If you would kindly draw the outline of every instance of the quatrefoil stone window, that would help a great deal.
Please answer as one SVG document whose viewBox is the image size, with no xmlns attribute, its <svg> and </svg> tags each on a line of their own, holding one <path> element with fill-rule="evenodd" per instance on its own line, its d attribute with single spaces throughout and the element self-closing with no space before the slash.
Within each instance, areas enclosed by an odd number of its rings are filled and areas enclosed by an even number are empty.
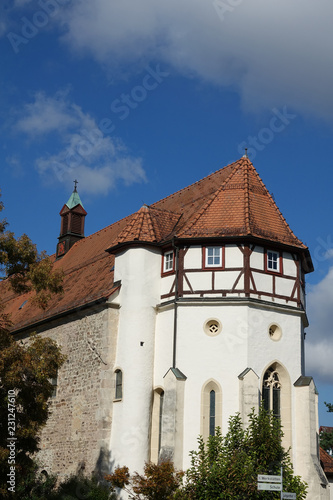
<svg viewBox="0 0 333 500">
<path fill-rule="evenodd" d="M 207 335 L 211 336 L 215 336 L 219 334 L 221 332 L 222 328 L 220 321 L 214 318 L 207 320 L 204 324 L 204 331 Z"/>
</svg>

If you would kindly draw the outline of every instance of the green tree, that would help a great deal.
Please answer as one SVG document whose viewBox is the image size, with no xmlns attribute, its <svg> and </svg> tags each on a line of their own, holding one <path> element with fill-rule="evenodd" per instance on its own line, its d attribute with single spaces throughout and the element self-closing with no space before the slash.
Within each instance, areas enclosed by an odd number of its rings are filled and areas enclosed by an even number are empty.
<svg viewBox="0 0 333 500">
<path fill-rule="evenodd" d="M 215 436 L 210 436 L 207 445 L 200 436 L 198 451 L 191 451 L 191 466 L 186 473 L 185 486 L 174 495 L 179 500 L 209 500 L 213 499 L 234 500 L 266 499 L 271 500 L 280 498 L 280 494 L 273 492 L 257 492 L 257 474 L 264 474 L 280 475 L 280 468 L 283 467 L 283 491 L 295 492 L 300 500 L 305 499 L 307 486 L 298 476 L 294 476 L 289 453 L 283 449 L 281 442 L 282 433 L 280 421 L 270 413 L 261 408 L 257 415 L 253 410 L 249 416 L 250 422 L 248 428 L 244 429 L 239 414 L 230 418 L 228 432 L 224 438 L 217 427 Z"/>
<path fill-rule="evenodd" d="M 62 287 L 63 275 L 62 271 L 54 271 L 52 262 L 45 252 L 38 253 L 36 246 L 26 234 L 18 238 L 11 232 L 7 230 L 8 223 L 4 218 L 0 222 L 0 281 L 7 280 L 8 285 L 17 293 L 23 293 L 31 290 L 35 292 L 33 299 L 38 305 L 44 309 L 46 308 L 49 300 L 54 293 L 61 293 L 63 289 Z M 0 213 L 3 209 L 3 203 L 0 201 Z"/>
<path fill-rule="evenodd" d="M 333 432 L 331 431 L 322 431 L 320 434 L 320 446 L 325 450 L 328 452 L 332 450 L 333 450 Z M 325 402 L 324 403 L 327 408 L 327 412 L 333 412 L 333 404 Z"/>
<path fill-rule="evenodd" d="M 58 369 L 65 360 L 56 343 L 52 339 L 34 336 L 25 343 L 15 341 L 9 332 L 10 324 L 10 317 L 4 313 L 0 305 L 0 469 L 0 498 L 21 498 L 17 492 L 24 480 L 34 469 L 33 455 L 38 449 L 39 438 L 38 433 L 47 420 L 49 413 L 49 402 L 53 389 L 49 379 L 56 377 Z M 6 229 L 8 223 L 3 219 L 0 223 L 0 279 L 7 282 L 1 283 L 0 292 L 9 286 L 17 293 L 34 291 L 33 299 L 40 307 L 45 308 L 51 295 L 62 291 L 62 273 L 53 269 L 51 259 L 37 252 L 36 247 L 26 235 L 16 239 L 14 235 Z M 15 488 L 11 489 L 8 479 L 15 483 Z M 0 213 L 4 207 L 0 202 Z"/>
<path fill-rule="evenodd" d="M 129 469 L 125 466 L 116 468 L 114 473 L 104 478 L 111 484 L 111 491 L 115 491 L 115 488 L 119 488 L 129 493 L 130 500 L 170 500 L 174 498 L 174 494 L 180 486 L 183 475 L 183 471 L 176 471 L 172 462 L 165 461 L 158 464 L 146 463 L 144 467 L 144 474 L 141 475 L 136 472 L 130 477 Z"/>
<path fill-rule="evenodd" d="M 324 402 L 324 403 L 328 409 L 327 408 L 327 412 L 333 412 L 333 404 L 331 403 Z"/>
</svg>

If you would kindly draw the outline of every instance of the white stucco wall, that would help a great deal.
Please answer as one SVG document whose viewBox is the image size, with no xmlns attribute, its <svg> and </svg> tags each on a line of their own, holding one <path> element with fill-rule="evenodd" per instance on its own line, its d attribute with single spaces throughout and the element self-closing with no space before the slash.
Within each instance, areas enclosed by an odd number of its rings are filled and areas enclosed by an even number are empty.
<svg viewBox="0 0 333 500">
<path fill-rule="evenodd" d="M 209 379 L 214 379 L 222 387 L 222 431 L 226 432 L 228 418 L 239 410 L 239 375 L 249 366 L 258 376 L 258 390 L 260 390 L 264 373 L 269 365 L 277 361 L 285 368 L 290 378 L 290 389 L 292 393 L 292 385 L 302 373 L 302 360 L 301 337 L 302 325 L 299 313 L 273 306 L 269 308 L 257 307 L 246 302 L 229 304 L 220 302 L 214 303 L 179 304 L 178 309 L 176 367 L 180 369 L 187 378 L 185 385 L 184 425 L 184 468 L 190 465 L 189 452 L 197 447 L 197 438 L 200 432 L 200 416 L 201 392 L 204 385 Z M 155 350 L 154 385 L 163 385 L 163 379 L 172 355 L 168 343 L 172 337 L 173 310 L 162 310 L 158 313 Z M 216 336 L 208 336 L 203 329 L 206 321 L 213 318 L 219 320 L 222 325 L 222 332 Z M 268 334 L 270 324 L 276 324 L 283 330 L 280 341 L 273 341 Z M 292 395 L 289 403 L 293 405 Z"/>
<path fill-rule="evenodd" d="M 243 267 L 243 263 L 244 257 L 242 252 L 238 247 L 237 245 L 225 245 L 225 266 L 228 267 Z"/>
<path fill-rule="evenodd" d="M 194 245 L 189 248 L 188 249 L 184 257 L 184 268 L 187 269 L 201 269 L 202 267 L 202 247 L 199 245 Z"/>
<path fill-rule="evenodd" d="M 283 268 L 284 274 L 289 275 L 287 276 L 292 276 L 296 277 L 297 275 L 297 267 L 298 263 L 294 261 L 294 260 L 291 254 L 286 252 L 283 252 Z"/>
<path fill-rule="evenodd" d="M 145 461 L 149 459 L 149 452 L 150 416 L 153 380 L 154 345 L 155 337 L 155 307 L 160 298 L 160 289 L 161 257 L 160 252 L 153 249 L 133 248 L 116 255 L 115 264 L 115 278 L 121 280 L 121 289 L 119 297 L 120 306 L 117 350 L 115 366 L 123 371 L 123 399 L 113 403 L 113 419 L 110 448 L 112 454 L 111 460 L 114 464 L 127 465 L 131 471 L 141 471 Z"/>
<path fill-rule="evenodd" d="M 264 268 L 264 249 L 261 247 L 256 246 L 251 254 L 250 259 L 250 266 L 255 269 L 263 270 Z"/>
</svg>

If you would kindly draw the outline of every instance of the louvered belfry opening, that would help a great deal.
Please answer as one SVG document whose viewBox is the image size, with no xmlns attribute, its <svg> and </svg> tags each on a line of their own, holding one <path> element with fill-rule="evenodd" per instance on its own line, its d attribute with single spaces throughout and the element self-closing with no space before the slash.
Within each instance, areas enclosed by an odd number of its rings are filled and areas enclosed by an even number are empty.
<svg viewBox="0 0 333 500">
<path fill-rule="evenodd" d="M 71 216 L 71 232 L 75 234 L 82 234 L 83 230 L 82 226 L 82 222 L 84 221 L 83 217 L 81 215 L 74 213 L 72 213 Z"/>
<path fill-rule="evenodd" d="M 68 213 L 62 216 L 61 233 L 61 235 L 66 234 L 68 229 L 69 215 Z"/>
<path fill-rule="evenodd" d="M 61 227 L 59 239 L 56 252 L 56 258 L 62 258 L 74 244 L 77 240 L 84 238 L 84 224 L 87 213 L 85 210 L 75 187 L 71 196 L 60 212 L 61 220 Z"/>
</svg>

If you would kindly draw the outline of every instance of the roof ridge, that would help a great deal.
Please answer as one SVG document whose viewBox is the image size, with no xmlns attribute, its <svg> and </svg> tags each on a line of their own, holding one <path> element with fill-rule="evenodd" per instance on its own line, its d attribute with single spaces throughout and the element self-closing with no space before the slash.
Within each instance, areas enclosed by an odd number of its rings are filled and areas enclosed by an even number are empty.
<svg viewBox="0 0 333 500">
<path fill-rule="evenodd" d="M 222 183 L 221 186 L 216 189 L 210 196 L 210 198 L 201 208 L 196 214 L 191 223 L 182 230 L 184 231 L 189 231 L 198 220 L 209 207 L 217 197 L 219 193 L 223 190 L 226 184 L 238 171 L 241 167 L 243 165 L 239 164 L 243 159 L 242 157 L 241 159 L 234 163 L 238 163 L 237 167 L 233 170 L 230 173 L 227 177 Z M 234 165 L 232 164 L 231 164 L 227 166 Z"/>
<path fill-rule="evenodd" d="M 168 199 L 186 190 L 188 190 L 194 186 L 199 184 L 206 180 L 215 175 L 219 172 L 240 162 L 243 158 L 240 159 L 235 161 L 219 169 L 191 184 L 155 202 L 151 205 L 150 206 L 163 202 Z M 204 197 L 206 196 L 201 196 Z"/>
<path fill-rule="evenodd" d="M 245 192 L 245 204 L 244 208 L 245 214 L 244 212 L 245 220 L 245 226 L 247 234 L 251 234 L 250 215 L 250 210 L 249 189 L 249 163 L 251 162 L 247 162 L 247 168 L 244 169 Z"/>
<path fill-rule="evenodd" d="M 156 207 L 151 205 L 147 205 L 147 208 L 150 210 L 154 210 L 159 212 L 164 213 L 181 216 L 182 214 L 180 212 L 176 212 L 169 210 L 161 208 Z M 153 202 L 155 203 L 159 203 L 159 201 L 163 201 L 163 199 L 161 200 L 156 201 L 158 202 Z"/>
<path fill-rule="evenodd" d="M 294 233 L 290 227 L 282 213 L 278 207 L 276 203 L 271 194 L 264 183 L 259 174 L 251 162 L 250 163 L 251 167 L 252 165 L 252 170 L 257 177 L 262 187 L 266 192 L 273 206 L 277 213 L 281 218 L 283 223 L 291 236 L 297 240 L 301 245 L 305 245 L 304 244 Z"/>
<path fill-rule="evenodd" d="M 147 205 L 145 212 L 142 211 L 142 224 L 143 226 L 144 216 L 145 215 L 146 215 L 148 227 L 148 229 L 153 238 L 153 239 L 157 241 L 158 237 L 155 230 L 152 218 L 150 211 L 150 207 L 148 206 Z"/>
</svg>

